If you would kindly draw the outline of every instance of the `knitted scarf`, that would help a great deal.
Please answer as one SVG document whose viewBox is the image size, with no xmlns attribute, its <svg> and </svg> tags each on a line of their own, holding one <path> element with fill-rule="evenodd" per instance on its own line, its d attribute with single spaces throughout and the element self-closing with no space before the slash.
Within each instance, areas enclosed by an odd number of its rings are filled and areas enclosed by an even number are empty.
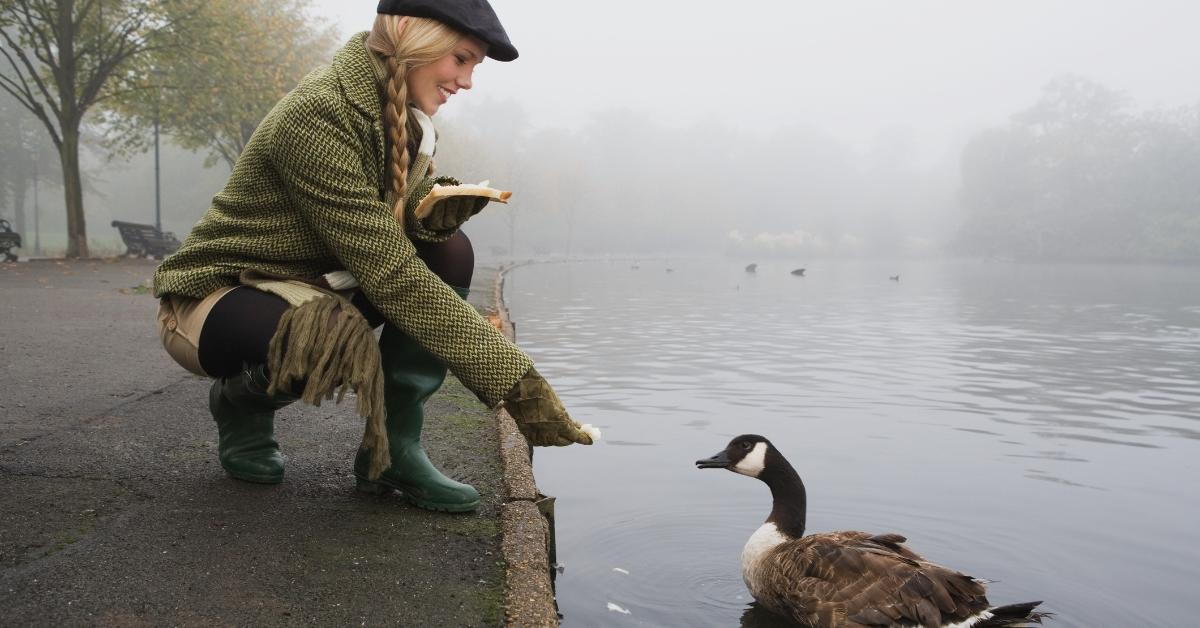
<svg viewBox="0 0 1200 628">
<path fill-rule="evenodd" d="M 241 283 L 279 296 L 291 305 L 281 318 L 268 347 L 267 368 L 270 375 L 268 394 L 273 395 L 280 390 L 294 390 L 294 384 L 302 383 L 301 400 L 316 406 L 328 398 L 340 404 L 348 389 L 355 391 L 357 398 L 356 412 L 367 421 L 361 446 L 371 452 L 368 478 L 374 480 L 391 465 L 389 446 L 385 426 L 386 409 L 379 348 L 374 333 L 357 308 L 339 294 L 301 281 L 247 269 L 240 276 Z"/>
</svg>

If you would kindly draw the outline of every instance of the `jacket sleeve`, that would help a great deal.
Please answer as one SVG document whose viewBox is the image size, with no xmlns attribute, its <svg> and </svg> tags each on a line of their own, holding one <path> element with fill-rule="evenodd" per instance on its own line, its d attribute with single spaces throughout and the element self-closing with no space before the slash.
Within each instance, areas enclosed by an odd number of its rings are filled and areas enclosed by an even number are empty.
<svg viewBox="0 0 1200 628">
<path fill-rule="evenodd" d="M 389 321 L 446 362 L 450 370 L 489 407 L 494 407 L 532 365 L 532 360 L 484 319 L 426 266 L 387 206 L 378 197 L 377 183 L 363 167 L 362 152 L 376 149 L 356 135 L 349 117 L 359 115 L 348 106 L 325 97 L 298 98 L 275 127 L 270 159 L 298 211 L 357 281 L 369 299 Z"/>
</svg>

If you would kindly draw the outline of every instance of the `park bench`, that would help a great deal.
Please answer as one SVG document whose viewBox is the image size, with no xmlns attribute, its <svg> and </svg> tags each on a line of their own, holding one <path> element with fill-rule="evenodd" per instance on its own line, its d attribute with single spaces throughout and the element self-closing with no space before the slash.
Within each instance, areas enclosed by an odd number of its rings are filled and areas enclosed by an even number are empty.
<svg viewBox="0 0 1200 628">
<path fill-rule="evenodd" d="M 0 219 L 0 255 L 4 256 L 7 262 L 16 262 L 19 257 L 11 252 L 11 248 L 20 248 L 22 244 L 21 236 L 11 228 L 10 223 L 4 219 Z"/>
<path fill-rule="evenodd" d="M 181 243 L 172 232 L 163 232 L 152 225 L 115 220 L 110 224 L 118 230 L 127 249 L 125 256 L 132 257 L 151 257 L 159 259 L 177 250 Z"/>
</svg>

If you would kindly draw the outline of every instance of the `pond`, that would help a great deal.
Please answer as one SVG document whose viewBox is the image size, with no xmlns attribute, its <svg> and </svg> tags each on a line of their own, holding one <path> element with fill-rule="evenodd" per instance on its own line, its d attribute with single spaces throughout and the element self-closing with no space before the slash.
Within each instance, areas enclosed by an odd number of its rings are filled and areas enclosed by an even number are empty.
<svg viewBox="0 0 1200 628">
<path fill-rule="evenodd" d="M 848 529 L 905 534 L 912 548 L 933 560 L 988 581 L 993 603 L 1044 600 L 1054 626 L 1181 626 L 1193 623 L 1192 597 L 1200 580 L 1200 382 L 1200 269 L 1193 267 L 940 262 L 810 262 L 803 277 L 791 274 L 794 265 L 761 261 L 753 274 L 743 268 L 751 260 L 693 259 L 532 264 L 511 270 L 504 293 L 521 343 L 557 390 L 575 419 L 600 426 L 605 436 L 595 447 L 539 448 L 533 461 L 540 488 L 556 498 L 557 594 L 565 626 L 786 626 L 753 605 L 740 576 L 740 548 L 770 511 L 770 490 L 755 480 L 720 470 L 697 470 L 692 462 L 716 453 L 735 435 L 754 432 L 768 437 L 798 470 L 808 488 L 808 532 Z"/>
</svg>

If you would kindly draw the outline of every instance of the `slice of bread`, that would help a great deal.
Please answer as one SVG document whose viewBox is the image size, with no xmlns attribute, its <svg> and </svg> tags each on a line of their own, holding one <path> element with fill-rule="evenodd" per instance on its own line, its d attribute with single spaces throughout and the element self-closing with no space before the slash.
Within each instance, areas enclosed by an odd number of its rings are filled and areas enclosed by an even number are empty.
<svg viewBox="0 0 1200 628">
<path fill-rule="evenodd" d="M 449 186 L 435 185 L 431 190 L 421 201 L 413 213 L 420 220 L 429 214 L 433 206 L 441 199 L 456 196 L 480 196 L 506 204 L 512 193 L 488 187 L 489 181 L 484 181 L 478 184 L 464 184 Z"/>
</svg>

